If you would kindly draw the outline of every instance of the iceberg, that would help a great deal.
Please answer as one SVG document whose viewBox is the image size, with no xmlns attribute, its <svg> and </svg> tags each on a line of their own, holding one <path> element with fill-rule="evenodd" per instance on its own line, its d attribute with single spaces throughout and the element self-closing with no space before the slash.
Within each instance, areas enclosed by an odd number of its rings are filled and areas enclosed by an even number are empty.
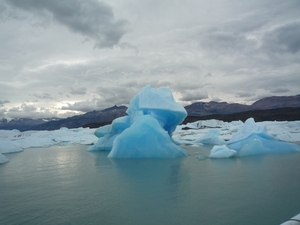
<svg viewBox="0 0 300 225">
<path fill-rule="evenodd" d="M 238 156 L 244 156 L 262 154 L 276 154 L 296 152 L 300 152 L 300 146 L 296 144 L 282 141 L 278 140 L 267 132 L 266 126 L 256 124 L 253 118 L 249 118 L 245 123 L 242 129 L 233 135 L 227 144 L 227 147 L 236 151 Z"/>
<path fill-rule="evenodd" d="M 0 153 L 12 153 L 19 152 L 23 151 L 23 148 L 19 146 L 19 145 L 14 142 L 13 141 L 2 138 L 0 138 Z"/>
<path fill-rule="evenodd" d="M 185 150 L 175 144 L 166 130 L 163 129 L 160 124 L 156 119 L 149 115 L 143 115 L 136 120 L 129 128 L 125 130 L 114 140 L 112 149 L 108 156 L 110 158 L 175 158 L 180 157 L 186 155 Z"/>
<path fill-rule="evenodd" d="M 238 153 L 235 150 L 229 149 L 226 145 L 216 146 L 218 145 L 214 146 L 210 153 L 209 158 L 228 158 L 233 157 Z"/>
<path fill-rule="evenodd" d="M 135 96 L 131 99 L 127 112 L 128 116 L 115 119 L 110 126 L 100 128 L 94 133 L 99 138 L 96 144 L 87 149 L 90 151 L 105 150 L 111 150 L 107 157 L 111 158 L 175 158 L 187 155 L 186 151 L 177 145 L 172 139 L 172 135 L 176 128 L 184 119 L 187 115 L 186 110 L 174 100 L 172 93 L 169 89 L 164 87 L 155 89 L 147 85 Z"/>
<path fill-rule="evenodd" d="M 209 130 L 208 132 L 196 140 L 195 143 L 201 143 L 205 144 L 220 145 L 225 144 L 225 141 L 219 137 L 220 135 L 220 130 Z"/>
<path fill-rule="evenodd" d="M 117 118 L 113 121 L 111 125 L 107 125 L 99 128 L 96 130 L 94 134 L 99 138 L 95 145 L 92 146 L 88 148 L 88 151 L 97 151 L 101 150 L 106 151 L 110 151 L 112 148 L 114 140 L 117 136 L 130 126 L 130 120 L 129 116 L 125 116 L 123 117 Z"/>
</svg>

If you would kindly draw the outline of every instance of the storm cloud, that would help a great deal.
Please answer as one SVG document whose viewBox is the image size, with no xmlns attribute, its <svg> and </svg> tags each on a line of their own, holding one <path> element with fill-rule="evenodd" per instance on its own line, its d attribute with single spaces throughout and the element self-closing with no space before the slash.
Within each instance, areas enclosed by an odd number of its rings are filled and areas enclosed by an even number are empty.
<svg viewBox="0 0 300 225">
<path fill-rule="evenodd" d="M 102 2 L 94 0 L 80 1 L 82 0 L 45 0 L 41 1 L 29 0 L 6 0 L 7 3 L 32 13 L 40 15 L 50 14 L 54 20 L 70 29 L 71 31 L 79 33 L 95 41 L 95 47 L 99 48 L 108 47 L 112 47 L 118 43 L 122 37 L 127 31 L 126 24 L 128 23 L 124 20 L 115 20 L 112 8 L 108 5 Z"/>
</svg>

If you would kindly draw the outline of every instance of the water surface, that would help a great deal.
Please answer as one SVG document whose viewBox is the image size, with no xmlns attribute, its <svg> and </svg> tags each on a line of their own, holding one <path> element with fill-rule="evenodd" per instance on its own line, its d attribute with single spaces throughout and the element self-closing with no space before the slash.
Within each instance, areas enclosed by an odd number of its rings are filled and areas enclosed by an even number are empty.
<svg viewBox="0 0 300 225">
<path fill-rule="evenodd" d="M 300 212 L 300 154 L 272 155 L 263 155 L 232 159 L 210 159 L 200 160 L 195 157 L 200 152 L 205 155 L 208 149 L 187 148 L 190 156 L 180 159 L 120 159 L 114 160 L 107 158 L 107 152 L 100 152 L 94 153 L 86 151 L 87 146 L 71 146 L 28 149 L 23 152 L 15 154 L 5 154 L 11 161 L 0 166 L 0 224 L 131 224 L 165 224 L 237 225 L 258 224 L 262 225 L 279 224 Z"/>
</svg>

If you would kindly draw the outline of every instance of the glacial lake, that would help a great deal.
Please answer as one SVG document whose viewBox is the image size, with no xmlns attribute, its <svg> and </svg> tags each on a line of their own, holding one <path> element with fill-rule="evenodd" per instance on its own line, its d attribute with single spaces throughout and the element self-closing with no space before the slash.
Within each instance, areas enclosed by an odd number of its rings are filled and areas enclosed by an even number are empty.
<svg viewBox="0 0 300 225">
<path fill-rule="evenodd" d="M 86 224 L 159 225 L 177 224 L 198 225 L 263 225 L 280 224 L 300 212 L 300 153 L 281 155 L 262 155 L 231 159 L 207 159 L 199 160 L 196 156 L 200 153 L 207 154 L 209 147 L 198 149 L 190 147 L 186 148 L 191 156 L 179 159 L 107 159 L 108 152 L 86 152 L 88 146 L 76 145 L 70 146 L 28 149 L 21 153 L 4 154 L 11 162 L 0 165 L 0 224 L 6 225 L 59 224 Z"/>
</svg>

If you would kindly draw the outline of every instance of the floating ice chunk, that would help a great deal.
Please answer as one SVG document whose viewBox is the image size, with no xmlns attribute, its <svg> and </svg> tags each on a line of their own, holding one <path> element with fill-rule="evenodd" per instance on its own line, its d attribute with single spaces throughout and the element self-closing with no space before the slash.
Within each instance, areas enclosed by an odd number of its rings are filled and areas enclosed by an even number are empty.
<svg viewBox="0 0 300 225">
<path fill-rule="evenodd" d="M 97 139 L 95 136 L 91 135 L 94 132 L 88 128 L 84 128 L 80 127 L 80 128 L 71 129 L 63 128 L 53 131 L 45 137 L 52 140 L 58 144 L 66 145 L 67 144 L 91 144 L 95 143 Z"/>
<path fill-rule="evenodd" d="M 220 135 L 220 130 L 209 130 L 208 132 L 196 140 L 195 143 L 201 143 L 205 144 L 220 145 L 225 144 L 225 141 L 219 137 Z"/>
<path fill-rule="evenodd" d="M 229 142 L 230 143 L 236 142 L 245 139 L 253 133 L 259 133 L 263 135 L 267 133 L 266 127 L 265 126 L 261 126 L 255 123 L 254 119 L 252 118 L 250 118 L 245 121 L 244 125 L 240 131 L 234 134 Z"/>
<path fill-rule="evenodd" d="M 0 139 L 0 153 L 11 153 L 23 151 L 23 148 L 18 145 L 14 142 L 13 141 L 1 138 Z"/>
<path fill-rule="evenodd" d="M 14 138 L 19 137 L 23 134 L 18 130 L 14 129 L 12 130 L 0 130 L 0 138 L 7 138 L 11 139 Z"/>
<path fill-rule="evenodd" d="M 36 132 L 31 135 L 25 138 L 15 140 L 14 143 L 22 148 L 22 149 L 40 147 L 46 147 L 51 146 L 57 144 L 52 138 L 40 136 L 42 132 Z"/>
<path fill-rule="evenodd" d="M 98 128 L 95 132 L 96 136 L 100 137 L 99 138 L 95 145 L 92 146 L 88 148 L 88 151 L 100 151 L 98 150 L 106 151 L 110 151 L 112 148 L 114 139 L 121 133 L 130 126 L 130 120 L 129 116 L 123 116 L 125 117 L 121 117 L 114 120 L 111 125 L 107 125 L 103 127 Z"/>
<path fill-rule="evenodd" d="M 282 153 L 287 153 L 300 151 L 300 146 L 296 144 L 287 142 L 279 141 L 272 136 L 267 133 L 266 126 L 258 125 L 254 121 L 252 117 L 245 122 L 244 127 L 240 131 L 233 135 L 232 139 L 228 143 L 228 147 L 237 151 L 239 156 L 254 155 L 259 154 Z"/>
<path fill-rule="evenodd" d="M 289 219 L 285 222 L 279 225 L 299 225 L 300 217 L 300 213 L 298 214 L 290 219 Z"/>
<path fill-rule="evenodd" d="M 207 159 L 207 157 L 201 154 L 200 154 L 196 156 L 195 157 L 199 160 L 203 160 Z"/>
<path fill-rule="evenodd" d="M 95 136 L 99 138 L 103 137 L 104 136 L 110 132 L 111 126 L 112 125 L 107 125 L 100 127 L 97 129 L 96 130 L 94 133 Z"/>
<path fill-rule="evenodd" d="M 266 124 L 267 128 L 269 134 L 273 136 L 277 139 L 282 141 L 293 142 L 300 142 L 300 121 L 283 121 L 279 122 L 275 121 L 276 122 L 262 122 L 260 123 Z"/>
<path fill-rule="evenodd" d="M 88 151 L 110 151 L 112 147 L 114 139 L 118 136 L 117 135 L 113 135 L 107 134 L 109 135 L 105 135 L 102 137 L 100 137 L 96 143 L 88 148 Z"/>
<path fill-rule="evenodd" d="M 120 117 L 116 119 L 112 122 L 111 127 L 113 131 L 115 134 L 119 134 L 121 133 L 130 126 L 131 123 L 130 120 L 129 116 L 122 116 L 124 117 Z"/>
<path fill-rule="evenodd" d="M 264 145 L 262 139 L 261 139 L 257 137 L 253 137 L 256 135 L 254 135 L 250 138 L 242 141 L 241 143 L 241 147 L 239 151 L 239 156 L 244 156 L 260 154 L 265 154 L 270 153 L 273 151 L 265 146 Z M 232 147 L 234 147 L 233 145 Z"/>
<path fill-rule="evenodd" d="M 287 133 L 277 134 L 276 137 L 277 139 L 282 141 L 291 142 L 300 142 L 300 133 L 295 133 L 285 132 Z"/>
<path fill-rule="evenodd" d="M 235 150 L 229 149 L 226 145 L 216 146 L 218 145 L 214 146 L 210 153 L 209 158 L 228 158 L 233 157 L 238 153 Z"/>
<path fill-rule="evenodd" d="M 126 129 L 114 140 L 112 149 L 108 156 L 110 158 L 174 158 L 179 157 L 187 155 L 186 154 L 185 150 L 173 143 L 171 138 L 167 131 L 162 128 L 160 123 L 156 119 L 149 115 L 145 115 L 139 117 L 130 127 Z"/>
</svg>

